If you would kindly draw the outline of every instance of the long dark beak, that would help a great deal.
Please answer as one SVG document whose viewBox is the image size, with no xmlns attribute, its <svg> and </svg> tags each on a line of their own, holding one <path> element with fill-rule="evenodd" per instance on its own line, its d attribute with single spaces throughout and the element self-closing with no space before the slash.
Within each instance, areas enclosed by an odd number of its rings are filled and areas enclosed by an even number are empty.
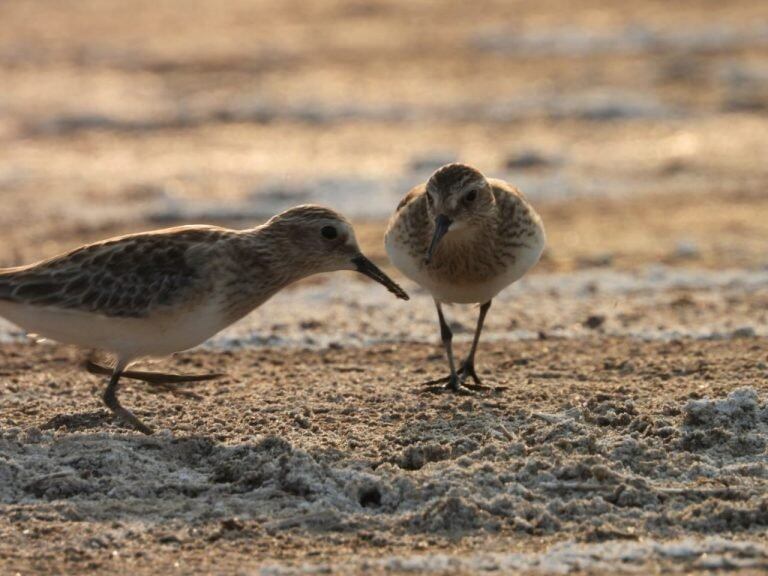
<svg viewBox="0 0 768 576">
<path fill-rule="evenodd" d="M 360 254 L 351 259 L 358 271 L 386 287 L 392 293 L 397 297 L 404 300 L 409 300 L 408 294 L 396 283 L 390 278 L 365 256 Z"/>
<path fill-rule="evenodd" d="M 448 231 L 452 223 L 451 219 L 444 215 L 438 215 L 435 221 L 435 230 L 425 258 L 425 263 L 428 264 L 432 261 L 433 254 L 439 242 Z"/>
</svg>

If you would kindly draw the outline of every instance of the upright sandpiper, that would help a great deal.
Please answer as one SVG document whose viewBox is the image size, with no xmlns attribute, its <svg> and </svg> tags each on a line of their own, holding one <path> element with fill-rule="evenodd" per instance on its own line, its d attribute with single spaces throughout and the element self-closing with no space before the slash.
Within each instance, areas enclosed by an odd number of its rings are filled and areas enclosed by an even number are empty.
<svg viewBox="0 0 768 576">
<path fill-rule="evenodd" d="M 174 375 L 125 370 L 132 361 L 145 357 L 166 355 L 196 346 L 256 308 L 288 284 L 317 273 L 353 269 L 382 284 L 399 298 L 408 299 L 407 294 L 360 252 L 352 226 L 341 214 L 319 206 L 298 206 L 276 216 L 260 227 L 240 231 L 210 226 L 186 226 L 119 237 L 81 247 L 66 254 L 31 265 L 0 270 L 0 315 L 30 332 L 59 342 L 112 353 L 116 361 L 113 370 L 89 362 L 90 372 L 112 374 L 102 399 L 112 412 L 143 433 L 152 431 L 119 402 L 116 394 L 121 376 L 141 380 L 173 392 L 175 383 L 211 379 L 220 375 Z"/>
<path fill-rule="evenodd" d="M 448 359 L 450 371 L 446 386 L 435 389 L 467 392 L 465 388 L 484 388 L 475 370 L 474 359 L 486 315 L 495 296 L 506 287 L 521 278 L 540 259 L 546 240 L 542 220 L 520 192 L 502 180 L 485 178 L 479 171 L 468 165 L 455 163 L 442 166 L 426 182 L 412 189 L 399 204 L 389 224 L 385 237 L 385 246 L 391 262 L 405 275 L 430 292 L 436 304 L 442 339 Z M 444 318 L 442 303 L 477 303 L 481 306 L 470 353 L 457 372 L 452 351 L 452 333 Z M 468 375 L 476 385 L 466 385 Z"/>
</svg>

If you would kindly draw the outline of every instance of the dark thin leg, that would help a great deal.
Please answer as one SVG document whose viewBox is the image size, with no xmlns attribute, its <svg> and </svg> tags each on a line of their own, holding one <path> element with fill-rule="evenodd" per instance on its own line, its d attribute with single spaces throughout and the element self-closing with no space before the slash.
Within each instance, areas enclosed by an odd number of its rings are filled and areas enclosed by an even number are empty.
<svg viewBox="0 0 768 576">
<path fill-rule="evenodd" d="M 425 385 L 429 386 L 428 391 L 433 392 L 442 392 L 447 390 L 458 393 L 470 393 L 467 389 L 461 385 L 460 380 L 456 371 L 452 348 L 452 332 L 445 319 L 440 302 L 435 301 L 439 319 L 441 334 L 441 339 L 448 359 L 450 372 L 449 376 L 426 382 Z M 433 386 L 444 381 L 448 382 L 443 386 Z"/>
<path fill-rule="evenodd" d="M 142 381 L 157 389 L 156 392 L 166 392 L 195 399 L 200 399 L 201 397 L 193 392 L 179 388 L 176 384 L 206 381 L 222 377 L 225 374 L 209 374 L 189 375 L 169 374 L 154 372 L 148 372 L 127 370 L 122 372 L 121 377 Z M 85 362 L 84 366 L 87 371 L 92 374 L 103 375 L 111 375 L 113 371 L 110 368 L 100 365 L 89 359 Z"/>
<path fill-rule="evenodd" d="M 148 435 L 152 434 L 152 429 L 143 424 L 134 414 L 121 405 L 117 397 L 119 382 L 122 373 L 122 369 L 119 364 L 112 373 L 108 386 L 103 395 L 103 400 L 105 404 L 115 415 L 126 423 L 143 433 Z"/>
<path fill-rule="evenodd" d="M 471 348 L 467 357 L 462 363 L 457 372 L 454 371 L 454 363 L 450 343 L 452 334 L 444 319 L 440 305 L 437 304 L 444 344 L 446 343 L 446 330 L 448 342 L 446 348 L 451 368 L 451 375 L 431 380 L 423 384 L 431 387 L 429 391 L 441 391 L 446 389 L 466 394 L 471 391 L 482 390 L 503 390 L 503 386 L 493 388 L 483 385 L 481 380 L 475 371 L 474 360 L 487 313 L 491 306 L 492 300 L 481 305 L 476 328 Z M 443 387 L 435 388 L 435 385 L 444 382 L 448 383 Z M 466 381 L 469 376 L 475 383 L 469 385 Z M 458 375 L 458 385 L 453 384 L 455 375 Z"/>
<path fill-rule="evenodd" d="M 467 377 L 471 377 L 475 384 L 471 387 L 483 389 L 488 388 L 483 385 L 481 380 L 475 372 L 474 361 L 475 355 L 487 313 L 491 306 L 491 300 L 481 305 L 476 328 L 471 348 L 469 354 L 462 364 L 459 370 L 461 376 L 462 384 Z"/>
<path fill-rule="evenodd" d="M 449 364 L 450 374 L 448 386 L 452 391 L 459 391 L 460 384 L 456 370 L 455 365 L 452 348 L 452 340 L 453 334 L 445 319 L 440 303 L 436 301 L 436 306 L 438 314 L 441 333 L 441 339 L 446 352 Z"/>
</svg>

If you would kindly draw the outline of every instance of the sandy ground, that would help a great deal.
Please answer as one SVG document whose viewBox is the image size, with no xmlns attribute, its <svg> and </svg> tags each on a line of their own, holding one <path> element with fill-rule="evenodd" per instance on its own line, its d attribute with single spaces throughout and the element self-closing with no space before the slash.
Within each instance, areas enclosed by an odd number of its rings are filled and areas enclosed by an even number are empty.
<svg viewBox="0 0 768 576">
<path fill-rule="evenodd" d="M 309 278 L 200 348 L 151 365 L 159 370 L 227 372 L 223 380 L 194 387 L 200 400 L 154 395 L 140 384 L 127 384 L 122 398 L 159 432 L 146 438 L 115 423 L 98 399 L 105 382 L 78 369 L 80 354 L 68 348 L 30 342 L 18 329 L 0 321 L 0 572 L 4 573 L 231 573 L 275 575 L 309 573 L 678 573 L 735 570 L 762 575 L 768 568 L 768 262 L 768 20 L 760 2 L 559 2 L 264 1 L 0 2 L 0 267 L 26 263 L 111 235 L 195 221 L 249 227 L 291 204 L 318 200 L 351 216 L 364 250 L 390 272 L 381 240 L 387 217 L 401 195 L 442 163 L 460 158 L 515 183 L 530 197 L 546 222 L 550 246 L 535 271 L 495 301 L 477 361 L 491 391 L 471 397 L 423 394 L 420 383 L 443 374 L 445 366 L 430 298 L 411 283 L 409 304 L 348 273 Z M 471 336 L 477 309 L 454 306 L 447 311 L 462 352 Z"/>
<path fill-rule="evenodd" d="M 636 569 L 647 561 L 659 567 L 768 567 L 765 449 L 768 442 L 768 358 L 763 340 L 640 342 L 630 339 L 596 338 L 489 344 L 482 351 L 482 371 L 496 390 L 477 397 L 423 394 L 418 383 L 443 371 L 444 363 L 435 345 L 398 345 L 314 353 L 247 349 L 233 353 L 192 352 L 172 363 L 175 369 L 226 371 L 230 375 L 219 383 L 196 387 L 200 401 L 156 397 L 133 385 L 123 396 L 142 418 L 163 431 L 150 438 L 124 431 L 99 404 L 97 394 L 104 383 L 75 369 L 72 354 L 52 347 L 6 346 L 4 350 L 2 462 L 0 552 L 8 569 L 46 571 L 128 571 L 151 574 L 177 567 L 182 571 L 271 569 L 271 573 L 291 573 L 296 566 L 319 571 L 337 563 L 350 570 L 395 571 L 400 564 L 439 569 L 446 555 L 470 572 L 485 566 L 570 570 L 595 569 L 626 556 L 615 568 Z M 624 548 L 552 552 L 563 540 L 588 545 L 618 541 Z M 680 541 L 667 553 L 653 549 L 657 542 Z"/>
</svg>

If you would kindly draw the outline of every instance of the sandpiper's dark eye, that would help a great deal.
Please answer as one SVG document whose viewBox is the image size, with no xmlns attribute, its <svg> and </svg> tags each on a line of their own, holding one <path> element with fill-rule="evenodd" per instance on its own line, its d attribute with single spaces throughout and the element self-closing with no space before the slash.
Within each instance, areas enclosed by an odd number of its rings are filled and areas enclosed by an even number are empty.
<svg viewBox="0 0 768 576">
<path fill-rule="evenodd" d="M 467 203 L 471 203 L 472 202 L 476 199 L 477 195 L 477 191 L 476 190 L 472 190 L 466 194 L 464 198 Z"/>
<path fill-rule="evenodd" d="M 337 238 L 338 232 L 336 228 L 332 226 L 325 226 L 321 229 L 321 233 L 324 238 L 331 240 Z"/>
</svg>

